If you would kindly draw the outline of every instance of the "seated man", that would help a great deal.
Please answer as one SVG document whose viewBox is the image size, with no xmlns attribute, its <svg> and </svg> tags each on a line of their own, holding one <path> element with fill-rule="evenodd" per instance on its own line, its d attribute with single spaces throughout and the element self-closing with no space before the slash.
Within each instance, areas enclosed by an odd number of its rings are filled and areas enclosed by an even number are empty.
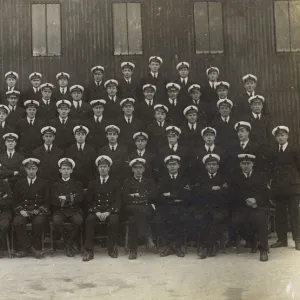
<svg viewBox="0 0 300 300">
<path fill-rule="evenodd" d="M 189 191 L 183 187 L 187 187 L 188 181 L 179 173 L 180 163 L 180 157 L 176 155 L 170 155 L 165 158 L 164 161 L 169 172 L 163 176 L 159 183 L 158 194 L 159 192 L 158 214 L 162 217 L 158 220 L 162 220 L 163 232 L 163 236 L 166 246 L 160 254 L 162 257 L 175 254 L 179 257 L 184 257 L 185 254 L 182 250 L 186 224 L 186 205 L 189 195 Z"/>
<path fill-rule="evenodd" d="M 66 249 L 66 256 L 71 257 L 75 256 L 75 251 L 73 250 L 77 248 L 75 242 L 84 221 L 83 218 L 83 213 L 80 205 L 83 200 L 83 190 L 80 182 L 78 182 L 70 178 L 76 163 L 71 158 L 63 158 L 58 161 L 59 171 L 61 174 L 61 180 L 53 184 L 51 188 L 51 200 L 53 207 L 53 222 L 55 229 L 62 235 Z M 67 232 L 65 225 L 66 222 L 70 222 L 72 226 L 71 232 Z"/>
<path fill-rule="evenodd" d="M 192 189 L 191 204 L 189 208 L 194 219 L 196 232 L 193 232 L 197 235 L 200 234 L 201 246 L 198 253 L 201 259 L 205 259 L 208 256 L 216 256 L 216 247 L 217 241 L 220 236 L 226 229 L 226 220 L 228 216 L 228 206 L 226 201 L 227 191 L 227 184 L 221 173 L 220 175 L 219 168 L 220 156 L 216 154 L 208 154 L 203 157 L 202 161 L 206 168 L 206 172 L 199 174 L 195 184 Z M 195 235 L 195 240 L 198 238 Z"/>
<path fill-rule="evenodd" d="M 264 174 L 258 172 L 253 169 L 255 159 L 255 155 L 249 154 L 239 154 L 238 156 L 241 170 L 232 179 L 230 186 L 234 210 L 232 216 L 232 223 L 234 229 L 247 237 L 251 237 L 253 243 L 252 248 L 254 253 L 256 250 L 256 238 L 255 233 L 258 234 L 260 246 L 260 261 L 268 261 L 268 207 L 269 203 L 267 185 L 268 181 Z"/>
<path fill-rule="evenodd" d="M 110 257 L 114 258 L 118 257 L 117 243 L 119 223 L 119 214 L 121 203 L 121 187 L 119 183 L 115 178 L 110 176 L 110 168 L 113 163 L 110 157 L 104 155 L 98 157 L 95 162 L 99 172 L 99 177 L 93 181 L 90 182 L 87 191 L 88 211 L 88 215 L 85 222 L 85 240 L 83 261 L 88 261 L 94 258 L 94 233 L 96 224 L 100 222 L 105 222 L 108 227 L 108 253 Z"/>
<path fill-rule="evenodd" d="M 145 170 L 145 159 L 137 158 L 132 160 L 129 164 L 133 172 L 133 177 L 125 180 L 123 188 L 124 214 L 129 223 L 129 251 L 130 249 L 129 259 L 137 259 L 137 251 L 139 238 L 146 238 L 149 246 L 154 246 L 151 238 L 150 237 L 150 228 L 149 223 L 152 219 L 154 214 L 154 209 L 151 204 L 155 196 L 156 192 L 155 184 L 153 179 L 147 179 L 143 177 Z"/>
<path fill-rule="evenodd" d="M 37 258 L 41 258 L 45 255 L 43 252 L 37 250 L 41 244 L 41 237 L 45 227 L 48 213 L 49 211 L 49 190 L 47 181 L 37 177 L 38 166 L 40 162 L 38 159 L 32 158 L 27 158 L 22 162 L 25 167 L 27 177 L 19 180 L 16 184 L 13 195 L 13 206 L 15 214 L 13 221 L 13 225 L 15 230 L 17 239 L 21 246 L 21 251 L 17 253 L 17 257 L 26 257 L 29 251 Z M 28 222 L 32 222 L 31 241 L 26 231 L 26 225 Z"/>
</svg>

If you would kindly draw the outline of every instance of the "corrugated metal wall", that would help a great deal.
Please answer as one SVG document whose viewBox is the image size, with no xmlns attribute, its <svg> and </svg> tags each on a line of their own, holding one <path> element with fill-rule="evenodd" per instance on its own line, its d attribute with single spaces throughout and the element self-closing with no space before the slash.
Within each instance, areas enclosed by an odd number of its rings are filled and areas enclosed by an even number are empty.
<svg viewBox="0 0 300 300">
<path fill-rule="evenodd" d="M 205 77 L 205 69 L 210 65 L 216 65 L 220 67 L 222 78 L 228 80 L 232 85 L 231 95 L 233 99 L 242 91 L 241 78 L 246 73 L 255 73 L 259 79 L 258 89 L 267 97 L 274 116 L 275 124 L 284 123 L 291 127 L 295 142 L 300 144 L 299 120 L 300 108 L 298 103 L 299 93 L 299 73 L 298 66 L 300 58 L 299 54 L 279 53 L 275 52 L 273 0 L 223 0 L 224 39 L 224 54 L 214 55 L 196 55 L 194 45 L 193 0 L 142 0 L 143 55 L 129 56 L 113 56 L 112 14 L 111 0 L 59 0 L 54 2 L 61 3 L 62 11 L 62 39 L 63 53 L 62 57 L 32 57 L 31 48 L 31 27 L 30 4 L 35 2 L 28 0 L 0 0 L 0 75 L 11 69 L 21 74 L 21 87 L 25 87 L 28 83 L 27 75 L 33 71 L 39 71 L 44 75 L 44 79 L 51 82 L 55 82 L 55 74 L 59 71 L 65 71 L 71 74 L 71 83 L 86 83 L 90 78 L 90 69 L 93 65 L 102 64 L 107 68 L 106 78 L 117 76 L 120 72 L 119 66 L 122 60 L 131 60 L 137 64 L 136 76 L 140 76 L 147 71 L 147 60 L 150 55 L 161 55 L 164 59 L 163 71 L 171 79 L 175 74 L 175 64 L 182 60 L 190 61 L 192 68 L 192 77 L 202 83 Z M 49 2 L 54 1 L 39 0 L 38 3 Z"/>
</svg>

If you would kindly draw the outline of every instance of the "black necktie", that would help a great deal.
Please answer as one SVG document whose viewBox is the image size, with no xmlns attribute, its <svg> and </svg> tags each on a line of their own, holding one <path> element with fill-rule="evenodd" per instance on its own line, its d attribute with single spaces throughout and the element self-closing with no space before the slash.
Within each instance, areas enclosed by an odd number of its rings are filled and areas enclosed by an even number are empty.
<svg viewBox="0 0 300 300">
<path fill-rule="evenodd" d="M 129 117 L 127 120 L 128 125 L 129 124 L 131 124 L 131 121 Z"/>
<path fill-rule="evenodd" d="M 279 152 L 283 152 L 283 147 L 284 146 L 280 145 L 280 149 Z"/>
<path fill-rule="evenodd" d="M 32 186 L 33 184 L 33 180 L 30 180 L 30 182 L 29 186 Z"/>
<path fill-rule="evenodd" d="M 83 150 L 81 143 L 79 146 L 79 152 L 81 152 L 82 154 Z"/>
<path fill-rule="evenodd" d="M 224 117 L 224 122 L 227 123 L 228 117 Z"/>
<path fill-rule="evenodd" d="M 33 121 L 34 120 L 30 119 L 30 126 L 33 126 Z"/>
<path fill-rule="evenodd" d="M 9 155 L 9 159 L 13 158 L 12 157 L 12 153 L 10 151 Z"/>
<path fill-rule="evenodd" d="M 96 122 L 99 123 L 100 123 L 100 117 L 97 117 Z"/>
<path fill-rule="evenodd" d="M 80 105 L 78 101 L 76 109 L 78 112 L 80 109 Z"/>
<path fill-rule="evenodd" d="M 140 158 L 141 156 L 142 158 L 142 152 L 138 152 Z"/>
<path fill-rule="evenodd" d="M 259 114 L 256 114 L 256 120 L 260 120 Z"/>
<path fill-rule="evenodd" d="M 65 119 L 62 119 L 62 123 L 63 125 L 67 122 L 66 121 Z"/>
<path fill-rule="evenodd" d="M 159 126 L 162 127 L 163 127 L 163 126 L 162 122 L 159 122 Z"/>
<path fill-rule="evenodd" d="M 115 147 L 113 145 L 111 148 L 111 151 L 115 152 L 113 151 L 115 151 Z"/>
<path fill-rule="evenodd" d="M 212 153 L 211 147 L 208 147 L 208 153 Z"/>
<path fill-rule="evenodd" d="M 210 179 L 212 179 L 214 177 L 213 174 L 210 174 Z"/>
<path fill-rule="evenodd" d="M 243 151 L 244 149 L 244 143 L 240 143 L 242 144 L 240 146 Z"/>
<path fill-rule="evenodd" d="M 194 131 L 195 131 L 195 124 L 191 124 L 191 130 Z"/>
<path fill-rule="evenodd" d="M 175 180 L 175 176 L 173 174 L 172 176 L 172 180 Z"/>
<path fill-rule="evenodd" d="M 101 179 L 101 184 L 102 186 L 105 182 L 105 181 L 102 177 Z"/>
<path fill-rule="evenodd" d="M 47 146 L 47 152 L 50 153 L 51 149 L 50 151 L 50 146 Z"/>
</svg>

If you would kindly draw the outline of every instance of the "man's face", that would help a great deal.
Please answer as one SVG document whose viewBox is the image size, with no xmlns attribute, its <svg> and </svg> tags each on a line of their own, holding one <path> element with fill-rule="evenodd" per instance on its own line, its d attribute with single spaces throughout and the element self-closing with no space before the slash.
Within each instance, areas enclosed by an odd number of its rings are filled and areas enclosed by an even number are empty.
<svg viewBox="0 0 300 300">
<path fill-rule="evenodd" d="M 52 90 L 49 88 L 43 88 L 41 94 L 42 92 L 42 96 L 44 100 L 50 100 L 52 94 Z"/>
<path fill-rule="evenodd" d="M 45 133 L 42 137 L 43 139 L 45 144 L 47 145 L 51 145 L 53 142 L 55 138 L 55 135 L 52 133 Z"/>
<path fill-rule="evenodd" d="M 215 161 L 211 161 L 207 163 L 206 166 L 207 171 L 211 174 L 215 174 L 218 170 L 219 168 L 219 164 Z"/>
<path fill-rule="evenodd" d="M 107 92 L 109 96 L 115 96 L 117 93 L 117 87 L 114 85 L 108 85 L 107 88 Z"/>
<path fill-rule="evenodd" d="M 144 95 L 147 100 L 152 100 L 155 94 L 155 91 L 152 89 L 145 89 L 144 91 Z"/>
<path fill-rule="evenodd" d="M 98 117 L 102 116 L 102 115 L 104 111 L 104 106 L 100 105 L 96 105 L 98 106 L 94 106 L 93 109 L 94 115 Z"/>
<path fill-rule="evenodd" d="M 223 99 L 227 98 L 228 93 L 228 89 L 224 87 L 218 87 L 217 92 L 219 99 Z"/>
<path fill-rule="evenodd" d="M 41 79 L 39 78 L 35 78 L 31 80 L 31 83 L 33 87 L 38 88 L 41 84 Z"/>
<path fill-rule="evenodd" d="M 15 95 L 11 95 L 7 98 L 9 105 L 13 107 L 17 105 L 18 99 L 19 98 Z"/>
<path fill-rule="evenodd" d="M 189 73 L 189 69 L 186 67 L 181 67 L 178 71 L 179 75 L 181 78 L 185 78 L 187 77 Z"/>
<path fill-rule="evenodd" d="M 25 168 L 28 178 L 33 179 L 35 178 L 38 170 L 38 167 L 36 166 L 27 166 L 29 167 L 25 167 Z"/>
<path fill-rule="evenodd" d="M 103 78 L 103 72 L 100 70 L 95 70 L 93 73 L 94 81 L 99 82 L 101 82 Z"/>
<path fill-rule="evenodd" d="M 284 132 L 280 132 L 276 134 L 276 138 L 277 142 L 281 145 L 285 144 L 288 140 L 289 135 L 287 134 L 289 133 Z"/>
<path fill-rule="evenodd" d="M 169 133 L 167 136 L 168 142 L 170 145 L 174 145 L 177 144 L 179 136 L 177 134 L 173 133 Z"/>
<path fill-rule="evenodd" d="M 73 100 L 76 101 L 80 101 L 82 99 L 82 95 L 83 95 L 81 91 L 73 91 L 71 94 Z"/>
<path fill-rule="evenodd" d="M 142 165 L 134 165 L 132 168 L 134 175 L 134 176 L 138 178 L 142 177 L 143 174 L 145 170 L 145 167 Z"/>
<path fill-rule="evenodd" d="M 62 79 L 61 77 L 58 81 L 59 86 L 62 87 L 66 87 L 68 84 L 68 79 L 64 77 Z"/>
<path fill-rule="evenodd" d="M 7 139 L 5 142 L 5 144 L 7 148 L 7 150 L 12 151 L 15 149 L 17 143 L 15 139 Z"/>
<path fill-rule="evenodd" d="M 251 161 L 248 161 L 244 160 L 240 162 L 240 166 L 243 172 L 245 173 L 249 173 L 253 170 L 253 166 L 255 164 Z"/>
<path fill-rule="evenodd" d="M 169 161 L 167 164 L 167 168 L 170 174 L 177 174 L 180 166 L 178 162 L 176 161 Z"/>
<path fill-rule="evenodd" d="M 66 118 L 68 115 L 70 111 L 70 108 L 66 106 L 62 106 L 58 108 L 58 112 L 60 117 L 62 118 Z"/>
<path fill-rule="evenodd" d="M 132 104 L 130 103 L 126 103 L 128 104 L 124 104 L 123 109 L 124 114 L 128 116 L 131 116 L 133 114 L 134 108 Z"/>
<path fill-rule="evenodd" d="M 155 115 L 154 113 L 155 118 L 158 122 L 162 122 L 165 121 L 166 117 L 166 115 L 165 111 L 161 110 L 155 110 Z"/>
<path fill-rule="evenodd" d="M 230 106 L 226 104 L 227 105 L 220 105 L 219 107 L 219 111 L 222 117 L 228 117 L 231 111 L 231 110 Z"/>
<path fill-rule="evenodd" d="M 191 93 L 192 98 L 195 102 L 196 101 L 200 100 L 201 92 L 198 90 L 193 90 Z"/>
<path fill-rule="evenodd" d="M 147 144 L 147 140 L 146 139 L 142 137 L 138 137 L 135 142 L 137 149 L 141 151 L 144 150 Z"/>
<path fill-rule="evenodd" d="M 208 77 L 209 81 L 217 81 L 218 77 L 218 73 L 215 71 L 211 71 L 208 73 Z"/>
<path fill-rule="evenodd" d="M 258 114 L 260 114 L 262 112 L 263 106 L 263 105 L 261 101 L 252 101 L 251 108 L 252 112 Z"/>
<path fill-rule="evenodd" d="M 173 100 L 176 99 L 177 99 L 178 93 L 179 91 L 177 89 L 171 88 L 172 89 L 168 89 L 168 94 L 169 98 Z"/>
<path fill-rule="evenodd" d="M 203 138 L 205 142 L 205 144 L 209 145 L 213 145 L 215 140 L 215 135 L 212 133 L 205 133 L 203 137 Z"/>
<path fill-rule="evenodd" d="M 82 131 L 77 131 L 75 134 L 75 138 L 77 143 L 80 144 L 84 143 L 86 138 L 86 133 Z"/>
<path fill-rule="evenodd" d="M 26 112 L 28 117 L 31 118 L 35 118 L 36 112 L 37 112 L 37 108 L 32 106 L 30 106 L 26 108 Z"/>
<path fill-rule="evenodd" d="M 72 174 L 73 170 L 70 166 L 64 165 L 62 165 L 59 170 L 59 171 L 64 179 L 70 178 L 71 174 Z"/>
<path fill-rule="evenodd" d="M 106 137 L 107 135 L 107 138 L 110 144 L 115 144 L 117 142 L 118 136 L 117 132 L 115 131 L 108 131 Z"/>
<path fill-rule="evenodd" d="M 98 165 L 98 169 L 100 176 L 105 177 L 109 174 L 110 168 L 110 166 L 106 163 L 101 163 Z"/>
<path fill-rule="evenodd" d="M 253 80 L 247 80 L 244 85 L 247 92 L 251 92 L 255 91 L 256 86 L 256 82 Z"/>
<path fill-rule="evenodd" d="M 123 76 L 127 79 L 131 78 L 133 71 L 131 68 L 128 68 L 126 67 L 122 69 Z"/>
<path fill-rule="evenodd" d="M 14 87 L 16 84 L 16 80 L 17 82 L 16 78 L 12 77 L 8 77 L 6 80 L 6 82 L 9 88 L 10 87 Z"/>
<path fill-rule="evenodd" d="M 188 122 L 192 124 L 196 123 L 197 121 L 198 116 L 196 112 L 189 112 L 186 117 L 187 117 Z"/>
<path fill-rule="evenodd" d="M 150 70 L 154 73 L 157 73 L 160 67 L 160 63 L 153 61 L 149 64 L 149 66 Z"/>
<path fill-rule="evenodd" d="M 249 136 L 249 131 L 244 127 L 239 127 L 237 134 L 238 134 L 238 137 L 240 141 L 244 141 L 248 140 Z"/>
<path fill-rule="evenodd" d="M 0 122 L 4 122 L 5 121 L 7 117 L 7 113 L 1 110 L 0 111 Z"/>
</svg>

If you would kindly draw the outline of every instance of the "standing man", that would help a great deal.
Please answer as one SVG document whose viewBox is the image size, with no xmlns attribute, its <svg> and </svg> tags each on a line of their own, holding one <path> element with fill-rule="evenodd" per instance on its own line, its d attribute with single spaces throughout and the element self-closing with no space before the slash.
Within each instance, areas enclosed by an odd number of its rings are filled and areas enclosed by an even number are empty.
<svg viewBox="0 0 300 300">
<path fill-rule="evenodd" d="M 42 97 L 41 91 L 40 88 L 42 81 L 42 74 L 38 72 L 33 72 L 28 77 L 31 83 L 31 86 L 26 90 L 22 93 L 22 105 L 25 101 L 29 100 L 33 100 L 40 101 Z"/>
<path fill-rule="evenodd" d="M 121 66 L 123 77 L 118 80 L 119 84 L 118 95 L 122 98 L 120 99 L 129 98 L 133 98 L 137 101 L 137 90 L 136 92 L 137 85 L 133 80 L 132 75 L 135 68 L 135 64 L 131 62 L 123 62 L 122 61 Z"/>
<path fill-rule="evenodd" d="M 179 62 L 176 66 L 176 70 L 177 70 L 179 77 L 173 82 L 179 84 L 181 88 L 180 89 L 178 96 L 178 97 L 182 103 L 187 103 L 187 102 L 189 99 L 189 94 L 188 90 L 192 83 L 189 77 L 189 73 L 190 65 L 188 62 Z"/>
<path fill-rule="evenodd" d="M 20 92 L 16 90 L 12 90 L 14 91 L 7 91 L 6 94 L 6 98 L 8 107 L 10 111 L 10 113 L 8 116 L 7 121 L 11 126 L 15 127 L 16 123 L 21 119 L 25 117 L 26 113 L 24 109 L 19 104 Z"/>
<path fill-rule="evenodd" d="M 95 66 L 91 69 L 92 77 L 93 75 L 93 80 L 88 86 L 84 97 L 84 101 L 89 103 L 93 100 L 99 99 L 103 99 L 106 95 L 106 90 L 104 86 L 104 82 L 103 78 L 104 74 L 104 67 L 99 65 L 100 66 Z"/>
<path fill-rule="evenodd" d="M 211 66 L 213 67 L 209 67 L 206 71 L 206 73 L 208 81 L 206 85 L 204 86 L 203 87 L 201 91 L 202 96 L 201 99 L 208 104 L 211 105 L 211 103 L 215 103 L 214 104 L 218 101 L 218 96 L 216 90 L 216 85 L 218 81 L 219 73 L 220 73 L 218 68 Z"/>
<path fill-rule="evenodd" d="M 50 83 L 45 83 L 40 86 L 41 98 L 39 101 L 40 105 L 38 110 L 37 117 L 42 120 L 48 125 L 50 121 L 56 117 L 57 115 L 56 103 L 54 101 L 52 97 L 52 93 L 54 86 Z"/>
<path fill-rule="evenodd" d="M 82 122 L 88 118 L 91 113 L 91 108 L 89 104 L 84 102 L 83 103 L 83 99 L 84 87 L 80 85 L 74 85 L 70 87 L 70 91 L 72 99 L 72 102 L 70 114 L 70 118 L 71 118 L 77 122 Z"/>
<path fill-rule="evenodd" d="M 53 92 L 53 97 L 55 102 L 64 99 L 71 101 L 72 99 L 70 91 L 69 93 L 68 85 L 70 77 L 71 76 L 67 73 L 65 72 L 61 72 L 56 75 L 56 79 L 58 80 L 58 87 Z"/>
<path fill-rule="evenodd" d="M 2 91 L 1 96 L 1 103 L 6 105 L 7 104 L 5 100 L 6 98 L 6 92 L 9 91 L 16 91 L 17 89 L 16 87 L 19 77 L 18 73 L 17 73 L 13 71 L 8 71 L 10 72 L 5 73 L 4 77 L 5 77 L 6 86 L 4 90 Z M 20 92 L 19 93 L 20 95 Z"/>
</svg>

